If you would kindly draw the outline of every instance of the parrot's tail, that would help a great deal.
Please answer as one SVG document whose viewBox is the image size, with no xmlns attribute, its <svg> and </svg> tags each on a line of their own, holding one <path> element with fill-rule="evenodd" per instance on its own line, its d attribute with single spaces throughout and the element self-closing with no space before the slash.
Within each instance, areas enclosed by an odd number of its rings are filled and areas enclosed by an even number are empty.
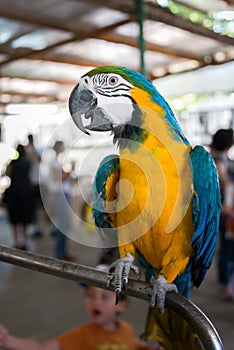
<svg viewBox="0 0 234 350">
<path fill-rule="evenodd" d="M 164 313 L 160 314 L 156 308 L 149 308 L 144 334 L 143 332 L 142 337 L 145 341 L 154 341 L 158 343 L 166 350 L 204 350 L 204 348 L 196 333 L 192 330 L 188 323 L 176 313 L 174 311 L 167 308 Z"/>
</svg>

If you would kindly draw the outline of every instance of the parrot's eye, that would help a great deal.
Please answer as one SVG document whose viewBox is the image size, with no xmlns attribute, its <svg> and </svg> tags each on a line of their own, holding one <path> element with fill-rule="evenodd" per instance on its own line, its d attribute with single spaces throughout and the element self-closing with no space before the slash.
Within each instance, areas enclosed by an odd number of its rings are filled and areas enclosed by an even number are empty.
<svg viewBox="0 0 234 350">
<path fill-rule="evenodd" d="M 115 76 L 111 76 L 109 79 L 109 84 L 113 86 L 114 85 L 118 82 L 118 78 Z"/>
</svg>

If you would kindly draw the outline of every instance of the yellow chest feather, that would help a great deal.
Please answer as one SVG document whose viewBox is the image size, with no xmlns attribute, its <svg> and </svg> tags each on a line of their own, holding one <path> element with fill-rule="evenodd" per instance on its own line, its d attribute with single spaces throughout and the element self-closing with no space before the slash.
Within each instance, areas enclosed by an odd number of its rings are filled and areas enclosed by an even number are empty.
<svg viewBox="0 0 234 350">
<path fill-rule="evenodd" d="M 192 186 L 191 174 L 188 159 L 189 155 L 187 146 L 167 138 L 159 140 L 152 134 L 138 147 L 137 152 L 132 152 L 125 150 L 121 153 L 120 160 L 120 179 L 118 191 L 117 222 L 119 241 L 119 245 L 124 245 L 134 242 L 135 247 L 140 251 L 153 266 L 158 267 L 168 249 L 172 244 L 180 246 L 184 239 L 186 250 L 190 250 L 189 242 L 192 234 L 192 215 L 191 208 Z"/>
</svg>

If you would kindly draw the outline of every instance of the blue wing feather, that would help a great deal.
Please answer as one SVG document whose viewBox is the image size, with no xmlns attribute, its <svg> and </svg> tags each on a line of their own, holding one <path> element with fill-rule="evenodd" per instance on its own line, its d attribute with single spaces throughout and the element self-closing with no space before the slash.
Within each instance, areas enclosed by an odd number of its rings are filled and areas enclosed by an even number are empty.
<svg viewBox="0 0 234 350">
<path fill-rule="evenodd" d="M 114 226 L 113 220 L 108 212 L 106 207 L 107 201 L 107 190 L 106 185 L 111 175 L 119 171 L 119 155 L 109 155 L 103 159 L 98 169 L 94 180 L 93 187 L 93 205 L 92 203 L 93 210 L 93 214 L 96 226 L 105 247 L 114 247 L 118 245 L 117 231 Z"/>
<path fill-rule="evenodd" d="M 195 231 L 191 242 L 195 255 L 192 267 L 192 279 L 194 284 L 198 287 L 203 280 L 207 271 L 211 264 L 215 252 L 218 236 L 219 221 L 221 205 L 221 200 L 217 170 L 213 159 L 209 153 L 201 146 L 196 146 L 191 152 L 190 157 L 192 168 L 194 189 L 195 193 L 193 197 L 193 219 Z"/>
</svg>

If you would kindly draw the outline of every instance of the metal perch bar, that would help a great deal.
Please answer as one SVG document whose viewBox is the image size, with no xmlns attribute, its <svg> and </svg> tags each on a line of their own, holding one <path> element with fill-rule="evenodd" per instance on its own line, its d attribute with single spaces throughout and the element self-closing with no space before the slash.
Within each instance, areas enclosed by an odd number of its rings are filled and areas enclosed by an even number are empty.
<svg viewBox="0 0 234 350">
<path fill-rule="evenodd" d="M 12 264 L 49 274 L 66 279 L 92 285 L 100 288 L 107 289 L 106 282 L 106 273 L 84 266 L 33 253 L 28 252 L 3 246 L 0 246 L 0 260 Z M 182 296 L 173 292 L 169 292 L 166 296 L 166 305 L 171 308 L 187 321 L 193 329 L 198 335 L 205 349 L 210 350 L 222 350 L 223 346 L 220 337 L 212 324 L 202 311 L 191 302 Z M 151 292 L 151 287 L 144 282 L 139 280 L 129 279 L 129 281 L 124 292 L 126 294 L 141 299 L 150 300 Z M 110 289 L 114 290 L 114 286 L 111 284 Z"/>
</svg>

